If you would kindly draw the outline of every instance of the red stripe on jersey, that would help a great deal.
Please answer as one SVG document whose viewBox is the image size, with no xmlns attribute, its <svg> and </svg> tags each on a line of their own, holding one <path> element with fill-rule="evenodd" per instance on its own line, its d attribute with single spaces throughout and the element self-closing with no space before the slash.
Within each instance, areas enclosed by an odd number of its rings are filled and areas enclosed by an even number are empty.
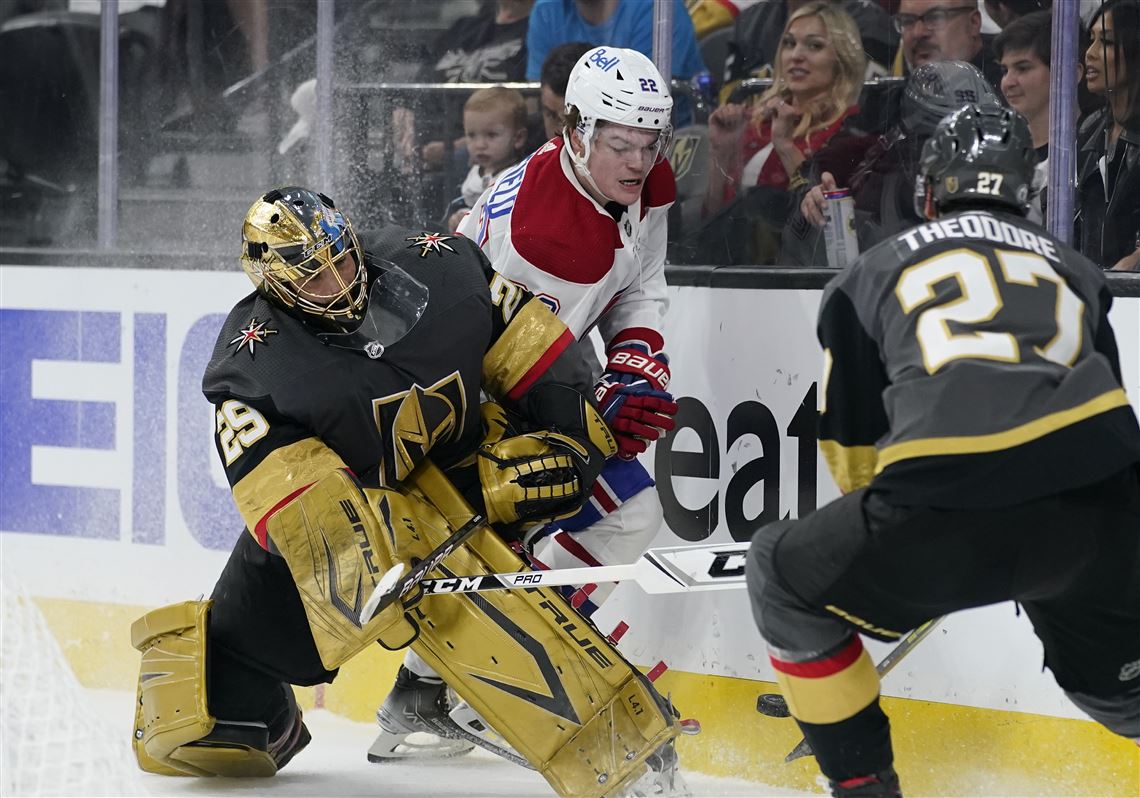
<svg viewBox="0 0 1140 798">
<path fill-rule="evenodd" d="M 305 491 L 315 483 L 310 483 L 301 487 L 289 494 L 278 502 L 267 512 L 262 517 L 255 526 L 253 533 L 259 545 L 268 552 L 268 543 L 267 522 L 277 511 L 288 504 Z"/>
<path fill-rule="evenodd" d="M 555 541 L 576 558 L 590 566 L 601 566 L 602 564 L 574 538 L 568 532 L 560 532 L 555 536 Z"/>
<path fill-rule="evenodd" d="M 515 386 L 508 391 L 507 398 L 512 401 L 517 401 L 550 367 L 553 363 L 570 345 L 575 340 L 572 331 L 565 329 L 559 337 L 523 376 Z"/>
<path fill-rule="evenodd" d="M 533 266 L 560 279 L 587 286 L 599 282 L 613 267 L 615 251 L 624 247 L 617 222 L 577 188 L 563 170 L 560 156 L 565 143 L 557 138 L 551 150 L 534 154 L 528 164 L 510 218 L 511 243 L 519 254 Z"/>
<path fill-rule="evenodd" d="M 774 656 L 770 656 L 770 660 L 774 668 L 782 673 L 805 678 L 820 678 L 829 676 L 844 670 L 855 662 L 864 650 L 859 637 L 853 637 L 850 643 L 833 656 L 822 659 L 803 662 L 790 662 L 781 660 Z"/>
<path fill-rule="evenodd" d="M 593 499 L 595 500 L 604 514 L 611 514 L 617 510 L 618 504 L 612 496 L 607 492 L 603 486 L 599 484 L 600 480 L 595 482 L 591 489 Z"/>
<path fill-rule="evenodd" d="M 641 218 L 644 218 L 649 209 L 668 205 L 676 200 L 676 181 L 669 160 L 664 158 L 650 170 L 643 187 L 641 201 Z"/>
<path fill-rule="evenodd" d="M 623 344 L 643 343 L 649 348 L 651 356 L 664 351 L 664 343 L 662 333 L 649 328 L 639 327 L 630 327 L 616 334 L 607 345 L 607 352 Z"/>
</svg>

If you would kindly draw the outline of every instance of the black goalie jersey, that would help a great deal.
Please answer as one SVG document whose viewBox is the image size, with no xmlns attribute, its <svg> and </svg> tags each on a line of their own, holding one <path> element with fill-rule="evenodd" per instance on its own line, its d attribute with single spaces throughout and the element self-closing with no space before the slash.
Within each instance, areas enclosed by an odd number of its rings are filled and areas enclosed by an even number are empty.
<svg viewBox="0 0 1140 798">
<path fill-rule="evenodd" d="M 1135 415 L 1122 388 L 1115 339 L 1107 318 L 1111 300 L 1100 268 L 1019 216 L 971 211 L 947 216 L 904 232 L 872 249 L 830 283 L 822 299 L 818 335 L 825 352 L 825 404 L 820 423 L 820 446 L 838 484 L 846 492 L 870 484 L 898 504 L 956 508 L 1008 506 L 1043 495 L 1098 481 L 1140 460 L 1140 436 Z"/>
<path fill-rule="evenodd" d="M 547 308 L 516 285 L 494 274 L 480 250 L 465 238 L 407 232 L 393 228 L 383 231 L 370 249 L 376 257 L 391 261 L 428 288 L 427 309 L 407 334 L 374 358 L 362 351 L 323 345 L 308 327 L 254 293 L 239 301 L 226 320 L 203 379 L 203 391 L 215 407 L 216 444 L 239 510 L 250 530 L 265 547 L 264 517 L 331 470 L 347 466 L 365 485 L 391 485 L 401 480 L 429 453 L 439 466 L 449 468 L 473 452 L 481 440 L 480 388 L 537 423 L 543 422 L 527 409 L 528 391 L 550 379 L 589 392 L 589 367 L 570 345 L 574 336 Z"/>
</svg>

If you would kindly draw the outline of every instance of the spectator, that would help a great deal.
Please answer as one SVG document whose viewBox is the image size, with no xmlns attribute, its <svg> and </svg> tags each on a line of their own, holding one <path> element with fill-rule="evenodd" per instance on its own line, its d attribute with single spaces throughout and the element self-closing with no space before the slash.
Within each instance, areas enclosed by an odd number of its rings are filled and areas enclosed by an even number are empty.
<svg viewBox="0 0 1140 798">
<path fill-rule="evenodd" d="M 894 18 L 894 26 L 902 37 L 900 52 L 902 63 L 896 61 L 895 74 L 906 74 L 925 63 L 953 60 L 970 62 L 979 68 L 992 87 L 1000 83 L 1001 74 L 981 32 L 981 15 L 976 0 L 899 0 L 899 9 Z"/>
<path fill-rule="evenodd" d="M 1080 251 L 1103 268 L 1118 270 L 1140 270 L 1140 158 L 1140 44 L 1140 0 L 1109 0 L 1093 17 L 1091 25 L 1091 43 L 1085 54 L 1085 77 L 1089 91 L 1105 98 L 1105 106 L 1085 120 L 1078 133 L 1078 195 L 1077 237 Z"/>
<path fill-rule="evenodd" d="M 984 5 L 987 13 L 994 22 L 1003 30 L 1015 20 L 1025 15 L 1042 11 L 1050 11 L 1053 0 L 984 0 Z"/>
<path fill-rule="evenodd" d="M 633 49 L 653 58 L 652 4 L 643 0 L 536 0 L 532 14 L 533 23 L 529 29 L 527 39 L 528 50 L 526 76 L 528 80 L 539 80 L 542 65 L 552 48 L 565 42 L 582 41 L 598 42 L 607 46 Z M 687 80 L 704 70 L 692 23 L 682 0 L 674 0 L 672 65 L 673 77 Z"/>
<path fill-rule="evenodd" d="M 1038 159 L 1033 186 L 1039 192 L 1030 212 L 1030 219 L 1036 212 L 1044 216 L 1049 136 L 1051 28 L 1051 15 L 1049 11 L 1039 11 L 1019 17 L 1008 24 L 994 40 L 993 49 L 1003 72 L 1001 91 L 1008 105 L 1026 118 Z"/>
<path fill-rule="evenodd" d="M 454 230 L 460 220 L 475 203 L 486 188 L 492 184 L 505 169 L 521 160 L 527 139 L 527 112 L 525 100 L 518 91 L 501 87 L 489 87 L 475 92 L 466 102 L 463 115 L 467 149 L 472 166 L 461 188 L 461 197 L 449 207 L 448 230 Z"/>
<path fill-rule="evenodd" d="M 805 0 L 763 0 L 759 3 L 741 11 L 728 47 L 723 78 L 722 98 L 727 98 L 736 82 L 751 77 L 771 77 L 774 71 L 773 61 L 779 52 L 781 38 L 790 16 L 799 8 L 805 4 Z M 897 39 L 887 14 L 876 0 L 830 0 L 845 11 L 854 21 L 859 32 L 865 56 L 867 76 L 886 74 L 897 46 Z"/>
<path fill-rule="evenodd" d="M 425 64 L 417 77 L 419 81 L 440 83 L 473 82 L 495 83 L 525 80 L 526 71 L 528 22 L 535 0 L 497 0 L 475 15 L 459 19 L 437 39 L 431 52 L 442 53 L 432 64 Z M 434 170 L 442 168 L 447 148 L 444 139 L 461 139 L 463 134 L 458 113 L 453 120 L 448 114 L 440 115 L 436 104 L 434 114 L 421 114 L 418 120 L 408 108 L 396 108 L 397 147 L 409 163 L 417 154 L 424 169 Z M 428 99 L 434 102 L 439 95 L 428 95 Z"/>
<path fill-rule="evenodd" d="M 838 129 L 843 119 L 858 109 L 854 104 L 860 90 L 865 63 L 859 32 L 852 18 L 837 5 L 821 0 L 804 5 L 791 14 L 785 28 L 775 66 L 774 82 L 753 107 L 737 104 L 722 104 L 709 119 L 709 139 L 712 164 L 705 203 L 705 215 L 713 215 L 736 196 L 739 187 L 764 186 L 782 191 L 788 188 L 789 178 L 812 153 L 824 145 Z"/>
<path fill-rule="evenodd" d="M 781 261 L 794 265 L 827 266 L 820 229 L 825 221 L 824 191 L 844 187 L 850 188 L 854 199 L 856 229 L 860 251 L 865 251 L 890 235 L 923 221 L 914 205 L 914 185 L 921 148 L 942 118 L 967 103 L 997 102 L 997 96 L 977 68 L 968 63 L 939 61 L 922 65 L 909 77 L 900 105 L 900 121 L 885 134 L 878 137 L 853 169 L 852 154 L 864 146 L 862 137 L 836 138 L 803 168 L 819 175 L 819 184 L 807 191 L 784 231 Z M 852 140 L 859 146 L 849 147 Z"/>
<path fill-rule="evenodd" d="M 540 101 L 545 135 L 547 140 L 560 136 L 565 124 L 565 95 L 571 71 L 583 55 L 595 46 L 584 42 L 569 42 L 554 47 L 549 52 L 542 66 L 540 74 Z"/>
</svg>

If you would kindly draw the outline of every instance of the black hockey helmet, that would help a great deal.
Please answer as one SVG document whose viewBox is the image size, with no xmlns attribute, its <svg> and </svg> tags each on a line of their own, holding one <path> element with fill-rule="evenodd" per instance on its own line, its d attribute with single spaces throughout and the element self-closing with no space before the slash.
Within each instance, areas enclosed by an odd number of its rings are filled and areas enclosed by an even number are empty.
<svg viewBox="0 0 1140 798">
<path fill-rule="evenodd" d="M 916 208 L 921 218 L 932 218 L 935 211 L 941 212 L 954 205 L 982 206 L 1001 205 L 1022 215 L 1028 211 L 1028 199 L 1037 158 L 1027 121 L 1017 112 L 993 102 L 982 104 L 970 104 L 944 118 L 923 148 L 916 188 Z"/>
<path fill-rule="evenodd" d="M 908 136 L 925 137 L 932 135 L 939 122 L 947 115 L 968 104 L 980 104 L 999 100 L 993 88 L 973 64 L 960 61 L 944 61 L 923 64 L 914 70 L 907 82 L 901 102 L 901 124 Z"/>
</svg>

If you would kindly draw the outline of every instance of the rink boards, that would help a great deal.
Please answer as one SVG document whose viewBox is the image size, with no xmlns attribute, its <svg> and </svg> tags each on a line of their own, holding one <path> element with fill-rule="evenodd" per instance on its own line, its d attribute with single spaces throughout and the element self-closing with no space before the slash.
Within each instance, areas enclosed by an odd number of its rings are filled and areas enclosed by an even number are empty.
<svg viewBox="0 0 1140 798">
<path fill-rule="evenodd" d="M 241 273 L 0 267 L 0 358 L 3 575 L 35 595 L 81 679 L 88 685 L 132 689 L 136 662 L 128 641 L 128 623 L 146 607 L 208 594 L 240 527 L 214 448 L 212 409 L 200 394 L 200 378 L 226 312 L 249 288 Z M 766 521 L 803 514 L 838 495 L 812 440 L 822 355 L 813 335 L 819 288 L 721 288 L 674 286 L 666 331 L 681 428 L 647 460 L 658 480 L 666 522 L 654 545 L 745 540 Z M 1135 748 L 1081 719 L 1041 667 L 1041 649 L 1024 617 L 1007 604 L 955 616 L 884 682 L 900 765 L 912 790 L 926 794 L 1140 794 L 1140 761 Z M 798 740 L 792 721 L 767 719 L 754 712 L 756 694 L 771 690 L 773 676 L 742 591 L 648 597 L 625 584 L 595 618 L 604 633 L 621 621 L 630 625 L 621 649 L 639 665 L 669 664 L 663 681 L 684 713 L 698 716 L 706 730 L 681 748 L 687 765 L 701 771 L 808 788 L 815 784 L 811 759 L 784 766 L 781 756 Z M 359 719 L 368 719 L 387 688 L 399 658 L 375 652 L 346 668 L 337 682 L 304 697 Z M 1140 393 L 1140 298 L 1117 298 L 1113 318 L 1127 390 L 1134 406 Z M 869 645 L 876 659 L 885 647 Z"/>
</svg>

